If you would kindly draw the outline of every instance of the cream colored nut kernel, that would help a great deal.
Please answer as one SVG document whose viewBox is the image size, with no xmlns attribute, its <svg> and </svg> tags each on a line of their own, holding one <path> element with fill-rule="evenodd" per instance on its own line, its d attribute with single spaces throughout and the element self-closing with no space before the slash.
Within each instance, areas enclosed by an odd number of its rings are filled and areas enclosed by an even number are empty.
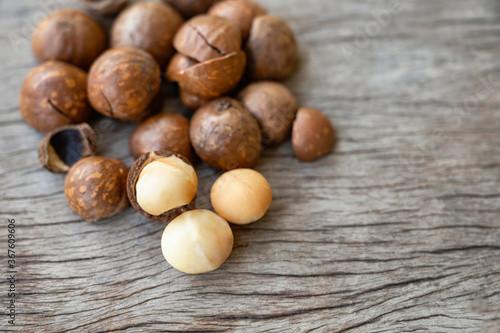
<svg viewBox="0 0 500 333">
<path fill-rule="evenodd" d="M 185 212 L 173 220 L 164 230 L 161 241 L 162 253 L 169 264 L 179 271 L 190 274 L 198 274 L 208 272 L 219 268 L 231 254 L 234 239 L 232 231 L 228 223 L 220 216 L 210 211 L 200 209 Z"/>
<path fill-rule="evenodd" d="M 193 167 L 175 156 L 161 158 L 148 164 L 141 171 L 135 186 L 137 202 L 143 210 L 152 215 L 160 215 L 172 209 L 180 207 L 189 204 L 194 198 L 196 194 L 198 183 L 197 175 Z"/>
<path fill-rule="evenodd" d="M 225 173 L 215 182 L 211 190 L 211 199 L 212 205 L 216 212 L 230 222 L 241 225 L 251 223 L 261 218 L 268 210 L 272 201 L 272 193 L 271 188 L 267 180 L 257 171 L 250 169 L 236 169 Z"/>
</svg>

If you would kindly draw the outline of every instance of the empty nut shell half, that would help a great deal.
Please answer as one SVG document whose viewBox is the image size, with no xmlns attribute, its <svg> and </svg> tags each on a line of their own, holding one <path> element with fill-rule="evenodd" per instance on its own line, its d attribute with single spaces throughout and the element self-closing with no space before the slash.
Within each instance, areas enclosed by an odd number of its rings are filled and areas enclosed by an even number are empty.
<svg viewBox="0 0 500 333">
<path fill-rule="evenodd" d="M 179 74 L 179 86 L 185 91 L 203 98 L 209 99 L 213 99 L 223 95 L 235 89 L 243 76 L 245 70 L 246 60 L 246 55 L 242 50 L 216 59 L 209 60 L 186 69 Z"/>
<path fill-rule="evenodd" d="M 168 223 L 181 214 L 195 208 L 197 183 L 197 177 L 193 167 L 187 158 L 182 155 L 172 153 L 169 151 L 151 151 L 140 156 L 131 167 L 128 177 L 127 184 L 127 194 L 132 205 L 139 213 L 147 218 L 155 221 Z M 171 206 L 172 203 L 178 203 L 187 198 L 191 198 L 188 203 L 163 211 L 162 207 Z M 142 192 L 138 194 L 138 183 L 144 188 L 139 190 Z M 156 162 L 165 162 L 164 165 Z M 161 186 L 167 186 L 166 190 Z M 165 159 L 171 159 L 166 162 Z M 168 174 L 171 170 L 172 174 Z"/>
<path fill-rule="evenodd" d="M 241 50 L 242 43 L 241 34 L 238 28 L 228 20 L 217 16 L 199 15 L 188 21 L 179 29 L 174 39 L 174 46 L 179 53 L 194 59 L 200 62 L 220 57 Z"/>
<path fill-rule="evenodd" d="M 95 155 L 97 148 L 97 136 L 91 127 L 86 123 L 75 125 L 69 125 L 63 126 L 47 134 L 41 142 L 38 149 L 39 163 L 46 169 L 55 173 L 65 173 L 77 162 L 83 158 Z"/>
</svg>

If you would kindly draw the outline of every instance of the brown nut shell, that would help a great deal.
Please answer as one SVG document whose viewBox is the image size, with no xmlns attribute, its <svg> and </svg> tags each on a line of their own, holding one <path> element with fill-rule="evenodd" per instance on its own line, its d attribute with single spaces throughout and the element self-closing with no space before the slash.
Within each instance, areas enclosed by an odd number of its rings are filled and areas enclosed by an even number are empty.
<svg viewBox="0 0 500 333">
<path fill-rule="evenodd" d="M 183 155 L 188 158 L 191 163 L 196 162 L 196 156 L 190 142 L 189 131 L 189 120 L 185 117 L 179 114 L 166 112 L 159 114 L 149 118 L 139 125 L 132 134 L 129 143 L 132 155 L 136 158 L 150 151 L 159 151 L 166 150 Z"/>
<path fill-rule="evenodd" d="M 178 82 L 181 89 L 191 94 L 197 95 L 202 98 L 209 99 L 213 99 L 223 95 L 235 89 L 243 76 L 245 70 L 246 60 L 246 55 L 242 50 L 219 58 L 206 61 L 188 68 L 180 73 Z"/>
<path fill-rule="evenodd" d="M 255 18 L 250 32 L 250 36 L 246 48 L 248 59 L 248 72 L 251 79 L 258 80 L 282 80 L 287 78 L 295 71 L 298 60 L 298 53 L 297 44 L 293 32 L 285 21 L 275 16 L 267 15 L 263 15 Z"/>
<path fill-rule="evenodd" d="M 108 16 L 116 14 L 126 6 L 128 1 L 126 0 L 79 0 L 79 3 L 86 9 L 99 15 Z"/>
<path fill-rule="evenodd" d="M 179 90 L 180 99 L 184 107 L 191 111 L 196 110 L 203 106 L 207 104 L 211 101 L 211 99 L 207 99 L 194 94 L 189 93 L 182 89 Z"/>
<path fill-rule="evenodd" d="M 175 8 L 185 17 L 189 18 L 196 15 L 206 12 L 217 0 L 163 0 Z"/>
<path fill-rule="evenodd" d="M 323 156 L 328 154 L 331 150 L 335 142 L 335 132 L 333 126 L 328 118 L 320 111 L 310 108 L 302 108 L 298 110 L 296 119 L 293 124 L 292 135 L 292 144 L 295 155 L 300 161 L 309 162 L 313 161 Z"/>
<path fill-rule="evenodd" d="M 144 167 L 150 163 L 164 157 L 174 156 L 180 159 L 187 164 L 192 165 L 188 159 L 182 155 L 173 153 L 169 151 L 151 151 L 140 156 L 131 167 L 127 181 L 127 194 L 132 205 L 139 213 L 147 218 L 155 221 L 168 223 L 178 216 L 187 211 L 195 208 L 196 202 L 196 197 L 187 205 L 170 210 L 160 215 L 152 215 L 143 210 L 137 201 L 135 190 L 135 187 L 140 174 Z"/>
<path fill-rule="evenodd" d="M 106 37 L 105 32 L 99 23 L 95 20 L 82 12 L 72 9 L 56 10 L 40 21 L 33 33 L 32 40 L 32 49 L 34 54 L 40 61 L 57 60 L 68 62 L 84 69 L 88 69 L 92 63 L 106 48 Z"/>
<path fill-rule="evenodd" d="M 260 129 L 256 119 L 251 114 L 239 101 L 231 98 L 220 98 L 209 103 L 195 112 L 194 116 L 191 120 L 190 135 L 192 144 L 198 156 L 205 162 L 214 168 L 222 170 L 230 170 L 238 168 L 252 168 L 257 164 L 262 150 Z"/>
<path fill-rule="evenodd" d="M 73 65 L 58 61 L 48 61 L 34 68 L 27 76 L 22 86 L 19 101 L 20 110 L 24 119 L 30 126 L 39 131 L 44 133 L 48 133 L 64 125 L 84 122 L 90 115 L 91 109 L 87 99 L 87 75 L 84 71 Z"/>
<path fill-rule="evenodd" d="M 97 148 L 97 136 L 91 127 L 86 123 L 75 125 L 67 125 L 59 128 L 46 135 L 39 145 L 38 154 L 40 164 L 46 169 L 55 173 L 66 173 L 70 167 L 83 158 L 95 155 Z"/>
<path fill-rule="evenodd" d="M 281 83 L 269 81 L 263 81 L 248 85 L 239 95 L 238 97 L 246 107 L 259 122 L 262 131 L 263 143 L 268 145 L 275 144 L 285 141 L 289 136 L 298 108 L 297 100 L 289 89 Z"/>
<path fill-rule="evenodd" d="M 120 120 L 137 122 L 148 116 L 153 110 L 150 104 L 154 101 L 160 88 L 161 81 L 159 65 L 149 53 L 140 49 L 128 47 L 107 50 L 95 61 L 90 70 L 88 80 L 88 90 L 89 100 L 94 109 L 105 116 Z"/>
<path fill-rule="evenodd" d="M 167 67 L 166 73 L 166 77 L 168 81 L 173 82 L 178 82 L 180 78 L 181 73 L 185 70 L 199 63 L 196 60 L 189 58 L 177 52 L 171 59 Z"/>
<path fill-rule="evenodd" d="M 174 9 L 167 4 L 156 2 L 143 2 L 136 3 L 122 11 L 115 21 L 111 30 L 111 47 L 115 48 L 126 46 L 139 48 L 148 51 L 156 60 L 162 69 L 167 64 L 174 51 L 172 43 L 175 34 L 184 21 L 180 14 Z"/>
<path fill-rule="evenodd" d="M 83 159 L 74 164 L 66 175 L 65 184 L 65 193 L 66 199 L 72 210 L 89 222 L 93 222 L 113 216 L 123 211 L 129 204 L 126 192 L 127 168 L 121 161 L 114 159 L 96 156 L 92 156 Z"/>
<path fill-rule="evenodd" d="M 266 10 L 258 4 L 249 0 L 227 0 L 218 2 L 213 5 L 208 12 L 209 15 L 219 16 L 227 19 L 237 26 L 238 26 L 241 32 L 243 40 L 247 40 L 254 18 L 260 15 L 266 14 Z"/>
<path fill-rule="evenodd" d="M 174 46 L 178 52 L 186 56 L 201 62 L 227 55 L 241 50 L 242 43 L 241 34 L 238 28 L 231 22 L 221 17 L 205 15 L 199 15 L 186 22 L 178 31 L 174 39 Z"/>
</svg>

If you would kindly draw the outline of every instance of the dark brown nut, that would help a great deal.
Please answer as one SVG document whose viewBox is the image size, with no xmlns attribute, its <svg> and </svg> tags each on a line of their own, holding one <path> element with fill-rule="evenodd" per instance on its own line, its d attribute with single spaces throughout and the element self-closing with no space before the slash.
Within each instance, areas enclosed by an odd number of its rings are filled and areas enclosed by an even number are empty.
<svg viewBox="0 0 500 333">
<path fill-rule="evenodd" d="M 80 123 L 85 121 L 92 112 L 87 99 L 87 74 L 82 70 L 75 66 L 59 61 L 48 61 L 36 67 L 29 73 L 24 82 L 21 91 L 19 99 L 19 104 L 21 113 L 24 119 L 30 126 L 43 133 L 47 133 L 61 126 L 74 123 Z"/>
<path fill-rule="evenodd" d="M 207 104 L 212 100 L 204 98 L 203 98 L 197 95 L 187 92 L 182 89 L 181 88 L 179 92 L 181 101 L 185 108 L 189 110 L 196 110 L 203 106 Z"/>
<path fill-rule="evenodd" d="M 126 6 L 128 1 L 126 0 L 79 0 L 80 4 L 86 9 L 97 14 L 105 16 L 112 15 L 116 14 Z"/>
<path fill-rule="evenodd" d="M 192 144 L 198 156 L 205 162 L 214 168 L 226 171 L 239 168 L 252 168 L 257 164 L 262 150 L 260 129 L 256 119 L 251 114 L 239 101 L 231 98 L 223 98 L 213 101 L 196 111 L 191 121 L 190 134 Z"/>
<path fill-rule="evenodd" d="M 66 173 L 70 167 L 83 158 L 95 155 L 97 148 L 97 136 L 90 126 L 86 123 L 75 125 L 67 125 L 59 128 L 46 135 L 39 145 L 38 154 L 40 164 L 46 169 L 55 173 Z"/>
<path fill-rule="evenodd" d="M 227 19 L 239 27 L 244 41 L 248 38 L 253 21 L 255 17 L 266 14 L 266 10 L 255 2 L 248 0 L 226 0 L 214 4 L 209 11 L 208 14 L 225 18 Z"/>
<path fill-rule="evenodd" d="M 150 151 L 157 151 L 166 150 L 183 155 L 193 164 L 196 160 L 196 156 L 190 142 L 189 131 L 189 120 L 185 117 L 179 114 L 166 112 L 159 114 L 149 118 L 138 126 L 131 136 L 129 143 L 132 155 L 136 158 Z"/>
<path fill-rule="evenodd" d="M 160 88 L 161 81 L 160 74 L 160 67 L 152 56 L 144 50 L 128 47 L 108 50 L 97 59 L 90 69 L 88 80 L 88 89 L 89 101 L 95 110 L 106 116 L 124 121 L 138 122 L 148 116 L 153 110 L 151 105 Z"/>
<path fill-rule="evenodd" d="M 241 34 L 238 28 L 231 22 L 221 17 L 205 15 L 199 15 L 186 22 L 178 31 L 174 39 L 174 46 L 178 52 L 186 56 L 201 62 L 230 54 L 241 50 L 242 43 Z"/>
<path fill-rule="evenodd" d="M 80 11 L 72 9 L 56 10 L 40 21 L 35 30 L 32 37 L 32 49 L 34 54 L 40 61 L 55 60 L 61 60 L 75 65 L 84 69 L 88 69 L 92 63 L 106 48 L 106 37 L 105 32 L 98 22 Z"/>
<path fill-rule="evenodd" d="M 185 70 L 199 63 L 196 60 L 189 58 L 177 52 L 171 59 L 167 67 L 166 74 L 167 80 L 173 82 L 178 82 L 181 74 Z"/>
<path fill-rule="evenodd" d="M 246 48 L 247 52 L 250 78 L 256 80 L 264 80 L 268 79 L 275 80 L 282 80 L 287 78 L 296 70 L 298 59 L 298 53 L 296 41 L 293 32 L 285 21 L 277 17 L 269 15 L 264 15 L 255 18 L 250 32 L 250 36 Z"/>
<path fill-rule="evenodd" d="M 178 10 L 184 17 L 189 18 L 196 15 L 206 12 L 217 0 L 163 0 Z"/>
<path fill-rule="evenodd" d="M 166 4 L 155 2 L 141 2 L 133 5 L 121 12 L 114 23 L 111 32 L 111 46 L 114 48 L 126 46 L 139 48 L 147 51 L 152 54 L 162 69 L 167 64 L 174 51 L 172 43 L 175 34 L 184 21 L 180 14 L 174 9 Z"/>
<path fill-rule="evenodd" d="M 285 141 L 289 136 L 298 107 L 297 100 L 287 87 L 280 83 L 269 81 L 263 81 L 256 83 L 250 84 L 239 94 L 239 98 L 245 106 L 259 122 L 262 130 L 263 143 L 268 145 L 275 144 Z"/>
<path fill-rule="evenodd" d="M 149 219 L 161 222 L 169 222 L 181 214 L 187 211 L 195 208 L 197 185 L 198 187 L 198 179 L 195 171 L 188 159 L 182 155 L 172 153 L 168 151 L 153 151 L 145 154 L 138 158 L 131 168 L 127 182 L 127 191 L 129 199 L 133 207 L 142 215 Z"/>
<path fill-rule="evenodd" d="M 310 162 L 328 154 L 331 150 L 335 142 L 335 131 L 330 121 L 324 114 L 317 110 L 310 108 L 299 108 L 296 119 L 293 124 L 292 135 L 292 144 L 295 155 L 300 160 L 306 162 Z"/>
<path fill-rule="evenodd" d="M 89 222 L 93 222 L 113 216 L 123 211 L 129 204 L 126 192 L 126 184 L 128 171 L 126 166 L 120 160 L 96 156 L 92 156 L 83 159 L 74 164 L 66 175 L 65 182 L 65 193 L 66 199 L 73 211 Z"/>
<path fill-rule="evenodd" d="M 183 71 L 179 75 L 179 84 L 180 88 L 189 93 L 207 99 L 213 99 L 221 96 L 235 89 L 244 74 L 246 62 L 246 56 L 243 50 L 220 58 L 209 60 L 191 67 Z"/>
</svg>

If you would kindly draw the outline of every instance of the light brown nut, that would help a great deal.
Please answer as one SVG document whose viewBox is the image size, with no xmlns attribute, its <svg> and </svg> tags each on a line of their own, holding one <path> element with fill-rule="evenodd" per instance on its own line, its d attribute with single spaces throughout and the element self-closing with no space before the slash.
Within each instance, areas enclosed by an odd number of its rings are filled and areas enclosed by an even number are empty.
<svg viewBox="0 0 500 333">
<path fill-rule="evenodd" d="M 328 154 L 331 150 L 335 142 L 335 132 L 333 126 L 327 117 L 319 111 L 311 108 L 302 108 L 298 110 L 296 119 L 293 124 L 292 135 L 292 144 L 295 155 L 300 160 L 306 162 L 310 162 Z"/>
<path fill-rule="evenodd" d="M 167 80 L 173 82 L 178 82 L 183 71 L 199 63 L 196 60 L 189 58 L 177 52 L 171 59 L 167 67 L 166 74 Z"/>
<path fill-rule="evenodd" d="M 106 48 L 106 37 L 105 32 L 97 21 L 82 12 L 72 9 L 61 9 L 53 12 L 40 21 L 33 33 L 32 40 L 32 49 L 34 54 L 40 61 L 57 60 L 64 61 L 72 64 L 84 69 L 88 69 L 92 63 Z"/>
<path fill-rule="evenodd" d="M 238 168 L 252 168 L 257 164 L 262 150 L 261 143 L 261 134 L 259 126 L 256 120 L 244 106 L 239 101 L 229 98 L 220 98 L 209 103 L 196 111 L 191 121 L 190 133 L 191 141 L 196 153 L 204 162 L 217 169 L 224 170 L 230 170 Z"/>
<path fill-rule="evenodd" d="M 19 103 L 21 114 L 28 125 L 41 132 L 48 133 L 64 125 L 83 122 L 90 116 L 91 109 L 87 99 L 87 74 L 82 70 L 75 66 L 59 61 L 48 61 L 34 68 L 27 76 L 22 86 L 19 98 Z"/>
<path fill-rule="evenodd" d="M 86 123 L 75 125 L 67 125 L 60 127 L 46 135 L 39 145 L 38 154 L 40 164 L 46 169 L 55 173 L 66 173 L 70 167 L 83 158 L 95 155 L 97 148 L 97 136 L 91 127 Z"/>
<path fill-rule="evenodd" d="M 66 175 L 65 184 L 65 193 L 66 199 L 72 210 L 89 222 L 95 222 L 115 215 L 123 211 L 129 204 L 126 192 L 127 168 L 121 161 L 114 159 L 96 156 L 92 156 L 83 159 L 74 164 Z"/>
<path fill-rule="evenodd" d="M 127 46 L 139 48 L 147 51 L 152 54 L 162 69 L 167 64 L 174 51 L 172 43 L 175 34 L 184 21 L 178 12 L 167 4 L 156 2 L 141 2 L 133 5 L 127 8 L 118 16 L 113 25 L 111 32 L 111 46 L 114 48 Z"/>
<path fill-rule="evenodd" d="M 241 50 L 242 44 L 241 34 L 238 28 L 229 21 L 221 17 L 205 15 L 199 15 L 186 22 L 178 31 L 174 39 L 174 47 L 180 53 L 186 56 L 201 62 L 230 54 Z"/>
<path fill-rule="evenodd" d="M 275 144 L 285 141 L 289 137 L 294 119 L 298 108 L 298 104 L 296 99 L 289 89 L 281 83 L 269 81 L 263 81 L 248 85 L 239 95 L 238 97 L 246 107 L 259 122 L 262 131 L 263 143 L 268 145 Z"/>
<path fill-rule="evenodd" d="M 266 15 L 256 17 L 251 28 L 250 35 L 246 48 L 248 59 L 248 73 L 250 78 L 256 80 L 282 80 L 288 78 L 296 70 L 298 59 L 298 53 L 296 41 L 293 32 L 285 21 L 275 16 Z"/>
<path fill-rule="evenodd" d="M 159 91 L 161 82 L 159 65 L 149 53 L 143 50 L 129 47 L 108 50 L 100 56 L 91 67 L 88 79 L 88 94 L 90 103 L 96 111 L 106 116 L 124 121 L 138 122 L 148 116 L 153 110 L 151 106 Z"/>
</svg>

